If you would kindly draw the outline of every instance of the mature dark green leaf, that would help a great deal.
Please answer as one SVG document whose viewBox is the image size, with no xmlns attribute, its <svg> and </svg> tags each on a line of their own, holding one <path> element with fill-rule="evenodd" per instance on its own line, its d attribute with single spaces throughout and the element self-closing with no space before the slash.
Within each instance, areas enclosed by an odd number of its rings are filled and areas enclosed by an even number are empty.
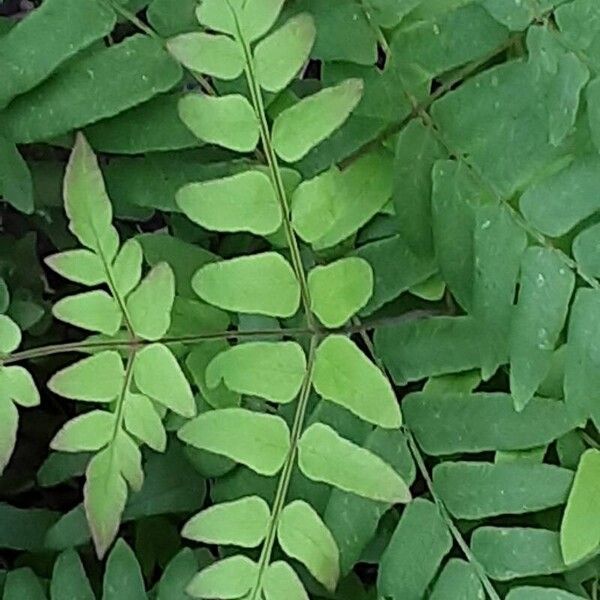
<svg viewBox="0 0 600 600">
<path fill-rule="evenodd" d="M 571 413 L 579 422 L 583 422 L 591 416 L 596 423 L 600 423 L 600 413 L 594 400 L 600 375 L 597 365 L 600 360 L 600 349 L 598 345 L 598 333 L 600 326 L 600 291 L 592 289 L 579 289 L 576 293 L 569 322 L 568 341 L 566 356 L 564 384 L 565 402 Z"/>
<path fill-rule="evenodd" d="M 569 303 L 575 282 L 575 277 L 558 252 L 538 247 L 531 247 L 525 253 L 522 258 L 519 297 L 513 317 L 510 336 L 511 392 L 515 401 L 515 407 L 519 410 L 527 404 L 549 372 L 553 352 L 566 319 Z"/>
<path fill-rule="evenodd" d="M 32 214 L 34 207 L 34 194 L 32 178 L 28 165 L 22 157 L 14 143 L 13 143 L 0 134 L 0 193 L 3 199 L 17 209 L 27 214 Z"/>
<path fill-rule="evenodd" d="M 522 462 L 496 464 L 473 462 L 445 462 L 434 468 L 433 479 L 435 490 L 453 516 L 462 519 L 477 519 L 504 514 L 518 514 L 542 510 L 564 504 L 573 481 L 573 472 L 553 465 L 541 464 L 529 464 Z"/>
<path fill-rule="evenodd" d="M 510 395 L 499 393 L 480 393 L 476 394 L 420 392 L 409 394 L 402 403 L 406 421 L 425 451 L 432 455 L 451 454 L 457 452 L 479 452 L 487 450 L 516 450 L 532 448 L 549 443 L 572 429 L 576 425 L 563 403 L 555 400 L 534 397 L 521 413 L 515 412 Z"/>
<path fill-rule="evenodd" d="M 180 93 L 163 94 L 109 118 L 104 119 L 85 128 L 86 137 L 94 149 L 98 151 L 122 154 L 134 154 L 192 148 L 201 144 L 180 119 L 178 111 L 178 103 L 181 97 Z M 115 169 L 113 160 L 106 168 L 107 177 Z M 145 191 L 149 192 L 149 187 L 145 187 Z M 112 185 L 109 177 L 108 186 Z"/>
<path fill-rule="evenodd" d="M 375 332 L 375 347 L 395 381 L 399 385 L 433 376 L 455 373 L 481 367 L 482 363 L 482 346 L 487 345 L 487 340 L 482 338 L 480 325 L 471 317 L 436 317 L 420 319 L 411 319 L 397 325 L 378 328 Z"/>
<path fill-rule="evenodd" d="M 51 585 L 50 590 L 52 600 L 95 600 L 94 594 L 78 554 L 72 550 L 67 550 L 58 557 L 53 570 Z"/>
<path fill-rule="evenodd" d="M 46 0 L 41 7 L 21 22 L 6 35 L 0 38 L 1 67 L 3 72 L 3 85 L 0 91 L 0 107 L 5 106 L 12 98 L 31 89 L 48 77 L 60 64 L 72 58 L 75 54 L 111 32 L 116 22 L 115 13 L 104 4 L 95 0 Z"/>
<path fill-rule="evenodd" d="M 144 584 L 140 567 L 135 555 L 127 543 L 120 539 L 116 543 L 107 560 L 103 584 L 103 593 L 102 600 L 117 600 L 125 597 L 132 600 L 146 600 L 147 596 L 145 592 Z"/>
<path fill-rule="evenodd" d="M 485 597 L 485 593 L 477 573 L 472 564 L 457 558 L 452 558 L 447 563 L 436 582 L 429 600 L 455 600 L 459 598 L 462 600 L 479 600 Z"/>
<path fill-rule="evenodd" d="M 452 538 L 436 506 L 427 500 L 418 499 L 407 506 L 395 531 L 381 559 L 378 581 L 378 589 L 379 593 L 394 600 L 416 600 L 422 598 L 439 565 L 452 546 Z"/>
<path fill-rule="evenodd" d="M 471 540 L 471 549 L 476 558 L 480 561 L 489 577 L 496 580 L 505 581 L 533 575 L 546 575 L 566 571 L 567 567 L 563 561 L 559 544 L 559 534 L 552 530 L 516 527 L 480 527 L 474 531 Z"/>
<path fill-rule="evenodd" d="M 137 35 L 129 38 L 119 44 L 86 53 L 70 62 L 53 77 L 37 88 L 15 100 L 0 116 L 14 140 L 23 143 L 47 140 L 70 131 L 115 115 L 172 88 L 181 79 L 181 68 L 169 56 L 158 42 L 146 36 Z M 65 103 L 64 94 L 69 93 L 69 102 Z"/>
</svg>

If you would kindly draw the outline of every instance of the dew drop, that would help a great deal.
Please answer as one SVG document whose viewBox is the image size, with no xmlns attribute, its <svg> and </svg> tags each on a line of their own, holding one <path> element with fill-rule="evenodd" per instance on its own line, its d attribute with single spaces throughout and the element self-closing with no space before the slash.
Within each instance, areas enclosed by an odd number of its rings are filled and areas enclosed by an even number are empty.
<svg viewBox="0 0 600 600">
<path fill-rule="evenodd" d="M 539 287 L 543 287 L 545 283 L 545 276 L 544 278 L 543 274 L 540 273 L 537 275 L 536 282 L 537 286 Z"/>
</svg>

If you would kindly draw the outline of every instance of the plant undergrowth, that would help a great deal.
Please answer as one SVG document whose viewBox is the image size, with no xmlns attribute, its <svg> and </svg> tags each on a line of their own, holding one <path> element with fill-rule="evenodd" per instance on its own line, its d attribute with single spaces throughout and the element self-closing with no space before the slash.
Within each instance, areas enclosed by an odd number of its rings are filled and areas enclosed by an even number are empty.
<svg viewBox="0 0 600 600">
<path fill-rule="evenodd" d="M 0 2 L 0 338 L 0 590 L 3 600 L 182 600 L 186 598 L 268 600 L 597 600 L 600 539 L 600 156 L 600 5 L 591 0 L 45 0 L 35 5 Z"/>
</svg>

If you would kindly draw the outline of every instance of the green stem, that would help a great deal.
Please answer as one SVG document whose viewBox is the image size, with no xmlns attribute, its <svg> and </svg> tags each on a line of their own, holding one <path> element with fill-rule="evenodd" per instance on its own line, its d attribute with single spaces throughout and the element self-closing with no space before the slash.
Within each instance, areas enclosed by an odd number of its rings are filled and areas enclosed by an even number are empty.
<svg viewBox="0 0 600 600">
<path fill-rule="evenodd" d="M 436 125 L 431 115 L 421 108 L 418 114 L 426 125 L 428 125 L 432 133 L 443 147 L 449 155 L 456 156 L 467 168 L 469 172 L 479 186 L 492 196 L 505 207 L 508 212 L 515 223 L 531 237 L 544 247 L 555 251 L 565 266 L 577 272 L 582 279 L 591 287 L 596 290 L 600 290 L 600 282 L 594 277 L 585 272 L 585 271 L 578 262 L 553 245 L 545 236 L 526 221 L 519 211 L 514 208 L 511 204 L 496 191 L 461 153 L 455 149 L 451 148 L 442 135 Z M 414 98 L 411 99 L 414 105 Z"/>
<path fill-rule="evenodd" d="M 487 576 L 483 567 L 471 550 L 453 521 L 441 499 L 437 495 L 434 490 L 433 483 L 427 469 L 422 455 L 410 431 L 405 427 L 405 431 L 410 448 L 420 473 L 424 480 L 441 516 L 445 522 L 452 536 L 468 561 L 472 565 L 486 592 L 491 600 L 501 600 L 498 594 Z"/>
<path fill-rule="evenodd" d="M 226 340 L 247 340 L 263 338 L 298 337 L 315 335 L 315 331 L 308 328 L 278 328 L 276 329 L 241 331 L 228 331 L 210 332 L 193 335 L 164 337 L 154 342 L 143 340 L 108 340 L 71 342 L 42 346 L 19 352 L 0 359 L 0 365 L 8 365 L 29 360 L 44 358 L 58 354 L 76 352 L 86 353 L 104 349 L 125 349 L 132 346 L 141 347 L 154 343 L 159 343 L 167 345 L 176 344 L 191 345 L 205 341 Z M 431 311 L 415 310 L 395 316 L 382 318 L 368 322 L 355 322 L 351 325 L 340 328 L 331 332 L 349 335 L 359 333 L 370 330 L 395 326 L 415 320 L 441 315 L 440 311 Z"/>
<path fill-rule="evenodd" d="M 289 205 L 276 154 L 273 147 L 264 104 L 261 91 L 256 79 L 251 52 L 249 47 L 243 36 L 236 13 L 228 0 L 226 0 L 233 15 L 236 26 L 238 42 L 243 50 L 245 61 L 245 73 L 254 110 L 259 123 L 260 136 L 271 178 L 283 216 L 283 227 L 291 257 L 292 265 L 300 286 L 303 306 L 309 327 L 314 329 L 314 321 L 311 310 L 310 294 L 302 261 L 298 242 L 291 223 Z"/>
<path fill-rule="evenodd" d="M 114 10 L 142 32 L 151 37 L 158 42 L 168 51 L 167 45 L 165 39 L 160 36 L 156 31 L 141 20 L 135 14 L 124 7 L 114 0 L 106 0 L 106 3 Z M 211 95 L 215 95 L 215 91 L 207 80 L 200 74 L 192 70 L 187 69 L 194 79 L 195 79 L 207 94 Z"/>
<path fill-rule="evenodd" d="M 405 433 L 412 453 L 418 468 L 437 507 L 451 534 L 464 555 L 474 568 L 484 588 L 492 600 L 501 600 L 486 574 L 482 566 L 472 553 L 468 545 L 465 541 L 461 533 L 456 526 L 440 498 L 435 493 L 432 480 L 427 469 L 422 455 L 408 427 L 405 424 L 403 428 Z M 365 330 L 361 330 L 361 335 L 370 353 L 372 358 L 393 387 L 393 383 L 390 378 L 383 363 L 377 354 L 371 341 Z M 355 324 L 362 324 L 358 318 L 353 318 Z"/>
<path fill-rule="evenodd" d="M 111 454 L 113 451 L 113 446 L 119 431 L 122 427 L 124 416 L 125 399 L 133 376 L 133 367 L 137 350 L 132 349 L 129 354 L 125 369 L 125 376 L 122 389 L 116 404 L 115 411 L 116 418 L 112 436 L 111 437 Z"/>
<path fill-rule="evenodd" d="M 248 600 L 260 600 L 262 591 L 263 579 L 264 574 L 270 563 L 272 553 L 276 538 L 277 529 L 281 513 L 284 508 L 296 458 L 299 440 L 302 434 L 310 393 L 317 341 L 317 335 L 313 335 L 311 339 L 307 362 L 307 369 L 299 395 L 298 405 L 295 412 L 291 432 L 290 448 L 279 479 L 273 504 L 266 537 L 262 547 L 258 563 L 258 574 Z"/>
</svg>

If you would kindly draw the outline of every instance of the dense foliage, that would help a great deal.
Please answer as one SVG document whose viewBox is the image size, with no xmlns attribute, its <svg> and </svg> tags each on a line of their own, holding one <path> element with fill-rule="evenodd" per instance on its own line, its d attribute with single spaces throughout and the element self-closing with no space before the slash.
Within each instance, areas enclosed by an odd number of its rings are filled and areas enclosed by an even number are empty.
<svg viewBox="0 0 600 600">
<path fill-rule="evenodd" d="M 575 600 L 598 600 L 600 529 L 600 4 L 595 0 L 175 0 L 44 0 L 40 4 L 0 1 L 0 253 L 0 590 L 3 600 L 184 600 L 188 598 L 270 600 Z"/>
</svg>

